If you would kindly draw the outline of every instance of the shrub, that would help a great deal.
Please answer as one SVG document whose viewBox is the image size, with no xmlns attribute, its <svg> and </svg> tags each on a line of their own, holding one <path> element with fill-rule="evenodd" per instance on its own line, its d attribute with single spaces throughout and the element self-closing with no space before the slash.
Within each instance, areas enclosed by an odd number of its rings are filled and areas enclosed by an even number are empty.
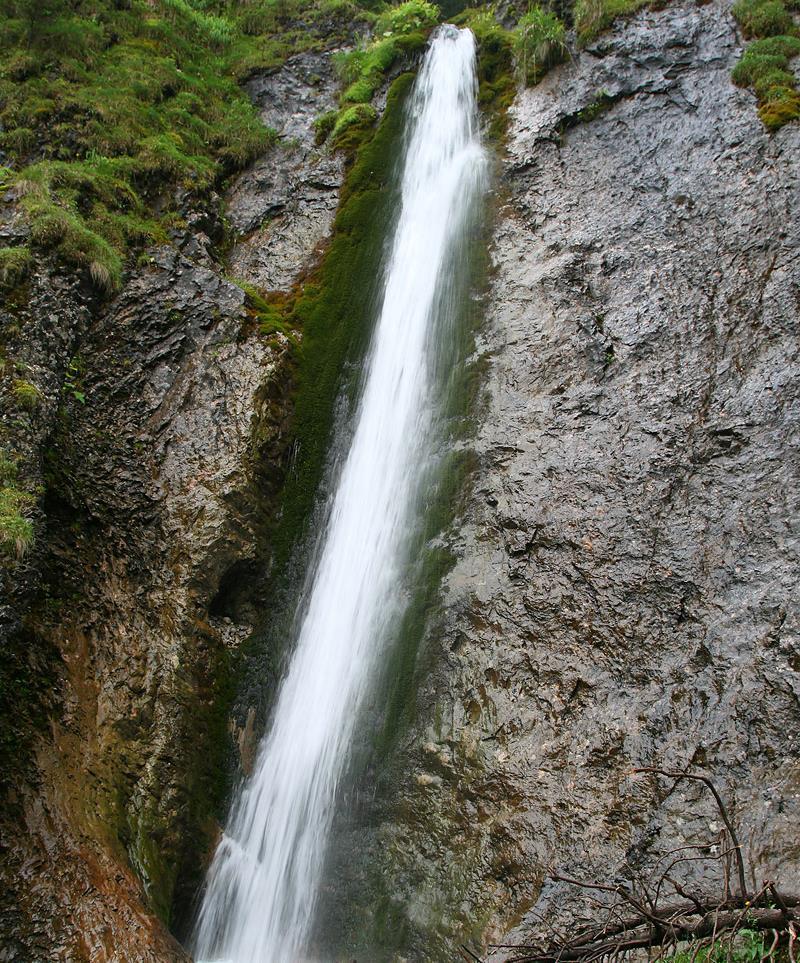
<svg viewBox="0 0 800 963">
<path fill-rule="evenodd" d="M 562 21 L 554 14 L 539 7 L 533 7 L 529 12 L 521 17 L 514 34 L 514 47 L 524 81 L 528 85 L 537 83 L 551 67 L 565 59 L 567 51 L 565 40 L 565 27 Z"/>
<path fill-rule="evenodd" d="M 439 12 L 437 6 L 424 0 L 406 0 L 406 2 L 389 8 L 378 17 L 375 26 L 375 33 L 378 37 L 391 33 L 406 34 L 431 27 L 438 22 Z"/>
</svg>

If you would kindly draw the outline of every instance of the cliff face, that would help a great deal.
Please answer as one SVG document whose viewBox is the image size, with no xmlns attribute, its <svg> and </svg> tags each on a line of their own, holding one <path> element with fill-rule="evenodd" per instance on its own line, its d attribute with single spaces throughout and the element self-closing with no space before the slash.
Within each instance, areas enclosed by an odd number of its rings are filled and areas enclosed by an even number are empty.
<svg viewBox="0 0 800 963">
<path fill-rule="evenodd" d="M 225 233 L 217 210 L 228 210 L 234 242 L 230 260 L 238 280 L 285 292 L 313 262 L 329 229 L 343 170 L 340 161 L 321 161 L 313 146 L 313 118 L 334 94 L 329 56 L 308 54 L 251 83 L 253 97 L 281 138 L 262 161 L 234 182 L 227 197 L 184 212 L 186 228 L 173 234 L 173 244 L 154 250 L 111 303 L 101 309 L 78 282 L 40 261 L 19 304 L 9 304 L 5 317 L 6 350 L 42 394 L 35 408 L 24 412 L 6 392 L 4 425 L 30 476 L 42 483 L 36 548 L 7 574 L 3 629 L 6 652 L 20 664 L 14 697 L 50 721 L 33 734 L 28 720 L 14 720 L 23 751 L 12 745 L 11 793 L 2 827 L 2 958 L 32 960 L 187 960 L 162 923 L 183 927 L 224 802 L 228 755 L 227 716 L 239 647 L 262 608 L 259 577 L 271 560 L 267 537 L 287 463 L 295 365 L 287 336 L 262 331 L 241 287 L 226 278 L 217 255 Z M 12 240 L 26 239 L 11 200 L 5 232 Z M 245 252 L 269 249 L 271 274 Z M 244 756 L 251 750 L 246 732 L 236 732 Z"/>
<path fill-rule="evenodd" d="M 390 788 L 378 802 L 377 832 L 357 837 L 372 903 L 358 907 L 355 942 L 368 941 L 363 959 L 393 958 L 451 960 L 458 942 L 528 934 L 540 911 L 574 912 L 544 875 L 550 866 L 581 877 L 613 875 L 626 859 L 641 869 L 658 846 L 706 839 L 715 815 L 708 799 L 629 775 L 634 765 L 705 766 L 727 798 L 758 869 L 800 884 L 800 746 L 797 523 L 800 132 L 795 124 L 767 136 L 749 95 L 729 80 L 741 44 L 725 1 L 701 6 L 679 3 L 620 24 L 515 100 L 509 115 L 508 149 L 499 159 L 493 265 L 479 350 L 487 361 L 473 444 L 478 461 L 447 545 L 456 557 L 420 661 L 415 721 L 388 762 Z M 5 389 L 3 425 L 42 491 L 36 547 L 7 577 L 0 619 L 20 695 L 18 736 L 29 764 L 9 772 L 12 789 L 1 830 L 2 959 L 186 960 L 162 920 L 182 928 L 225 794 L 227 714 L 241 643 L 265 612 L 261 578 L 271 561 L 270 531 L 290 455 L 295 365 L 290 338 L 265 330 L 235 279 L 286 295 L 315 262 L 332 227 L 344 174 L 342 160 L 314 149 L 313 119 L 336 103 L 329 57 L 303 53 L 278 72 L 250 81 L 250 95 L 282 138 L 219 199 L 183 212 L 186 226 L 138 268 L 112 302 L 102 307 L 75 279 L 41 258 L 20 302 L 2 308 L 6 349 L 42 391 L 36 406 L 23 409 Z M 365 194 L 348 223 L 366 224 L 386 190 L 377 165 L 358 174 Z M 347 248 L 321 286 L 334 290 L 358 258 Z M 232 735 L 246 767 L 252 751 L 252 714 Z M 2 236 L 26 241 L 11 204 Z M 221 208 L 233 232 L 226 268 L 217 257 L 225 243 Z M 380 253 L 380 225 L 366 244 Z"/>
<path fill-rule="evenodd" d="M 733 87 L 729 75 L 741 44 L 726 3 L 678 4 L 619 25 L 537 86 L 519 94 L 511 110 L 508 153 L 501 161 L 498 222 L 492 250 L 494 268 L 482 345 L 489 365 L 475 446 L 480 461 L 451 544 L 459 559 L 445 583 L 443 615 L 432 632 L 411 745 L 397 759 L 396 793 L 378 833 L 384 905 L 396 931 L 407 930 L 409 958 L 452 959 L 455 938 L 485 942 L 529 933 L 541 911 L 568 922 L 567 888 L 543 881 L 548 869 L 595 880 L 644 869 L 656 848 L 709 839 L 716 815 L 710 798 L 630 773 L 635 766 L 703 766 L 728 800 L 758 873 L 781 874 L 788 887 L 799 883 L 800 765 L 800 638 L 798 634 L 798 362 L 800 131 L 794 124 L 769 137 L 757 119 L 752 96 Z"/>
</svg>

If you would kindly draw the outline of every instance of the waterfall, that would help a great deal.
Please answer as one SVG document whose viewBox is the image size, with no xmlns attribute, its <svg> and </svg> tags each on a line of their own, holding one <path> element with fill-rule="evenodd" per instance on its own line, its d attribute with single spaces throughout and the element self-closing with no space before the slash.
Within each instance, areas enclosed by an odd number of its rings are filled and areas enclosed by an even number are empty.
<svg viewBox="0 0 800 963">
<path fill-rule="evenodd" d="M 452 339 L 456 314 L 453 280 L 472 212 L 484 186 L 486 164 L 477 127 L 474 37 L 469 31 L 443 25 L 434 34 L 409 102 L 401 187 L 401 207 L 386 268 L 381 307 L 365 364 L 365 378 L 355 414 L 353 436 L 328 508 L 325 529 L 303 605 L 296 643 L 253 774 L 237 798 L 210 868 L 195 936 L 195 959 L 233 963 L 295 963 L 304 958 L 322 873 L 337 786 L 345 768 L 354 727 L 390 636 L 403 613 L 402 580 L 430 468 L 441 452 L 436 427 L 447 356 L 444 345 Z"/>
</svg>

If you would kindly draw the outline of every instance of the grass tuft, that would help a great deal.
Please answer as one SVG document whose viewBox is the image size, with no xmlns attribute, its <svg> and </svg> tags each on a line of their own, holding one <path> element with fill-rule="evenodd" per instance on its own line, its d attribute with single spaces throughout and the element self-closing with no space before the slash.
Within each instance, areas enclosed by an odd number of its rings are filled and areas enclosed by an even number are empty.
<svg viewBox="0 0 800 963">
<path fill-rule="evenodd" d="M 29 271 L 32 263 L 30 249 L 25 246 L 13 246 L 0 249 L 0 289 L 11 289 L 15 287 L 25 278 Z"/>
<path fill-rule="evenodd" d="M 737 0 L 732 9 L 733 15 L 742 29 L 744 35 L 747 39 L 760 38 L 790 34 L 794 28 L 794 22 L 791 14 L 782 0 Z"/>
<path fill-rule="evenodd" d="M 536 6 L 521 17 L 514 32 L 514 48 L 523 80 L 528 86 L 538 83 L 551 67 L 563 61 L 567 54 L 565 24 L 553 13 Z"/>
<path fill-rule="evenodd" d="M 35 503 L 34 497 L 28 493 L 20 490 L 17 484 L 17 464 L 4 452 L 0 450 L 0 555 L 4 560 L 13 559 L 21 559 L 32 546 L 34 539 L 33 523 L 26 516 Z"/>
<path fill-rule="evenodd" d="M 601 33 L 610 27 L 617 18 L 631 14 L 650 4 L 651 0 L 576 0 L 573 13 L 578 42 L 579 46 L 585 46 L 594 40 Z"/>
<path fill-rule="evenodd" d="M 231 5 L 209 0 L 48 0 L 46 17 L 31 0 L 4 0 L 0 50 L 0 150 L 7 156 L 6 182 L 15 186 L 31 222 L 33 245 L 51 248 L 69 264 L 82 268 L 97 287 L 108 292 L 118 287 L 127 258 L 143 246 L 165 239 L 170 220 L 177 216 L 177 189 L 198 197 L 261 154 L 276 137 L 261 121 L 239 83 L 254 70 L 278 68 L 293 53 L 346 41 L 355 22 L 371 23 L 376 17 L 349 0 L 251 0 L 249 4 Z M 416 0 L 393 9 L 401 27 L 428 15 L 429 4 Z"/>
<path fill-rule="evenodd" d="M 320 143 L 330 134 L 330 143 L 333 149 L 351 153 L 362 143 L 365 133 L 372 128 L 376 115 L 370 104 L 375 95 L 385 82 L 388 72 L 398 61 L 423 49 L 430 29 L 439 20 L 439 8 L 425 0 L 408 0 L 397 5 L 388 7 L 376 19 L 373 40 L 335 57 L 335 64 L 340 78 L 346 87 L 340 99 L 340 108 L 333 122 L 326 116 L 323 126 L 317 127 L 317 138 Z"/>
</svg>

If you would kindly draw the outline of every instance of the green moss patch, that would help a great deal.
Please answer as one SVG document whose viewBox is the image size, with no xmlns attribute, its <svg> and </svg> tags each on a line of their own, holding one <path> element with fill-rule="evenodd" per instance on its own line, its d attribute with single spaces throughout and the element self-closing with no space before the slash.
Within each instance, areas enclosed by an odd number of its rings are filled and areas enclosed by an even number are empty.
<svg viewBox="0 0 800 963">
<path fill-rule="evenodd" d="M 33 523 L 28 516 L 35 504 L 34 496 L 19 487 L 16 463 L 4 452 L 0 451 L 0 563 L 21 559 L 33 544 L 34 538 Z"/>
<path fill-rule="evenodd" d="M 0 248 L 0 290 L 10 290 L 17 286 L 25 277 L 30 269 L 32 262 L 30 250 L 27 246 L 14 246 L 10 247 Z"/>
<path fill-rule="evenodd" d="M 330 144 L 332 148 L 352 155 L 369 134 L 377 115 L 370 102 L 384 84 L 389 71 L 403 60 L 407 61 L 424 48 L 431 28 L 439 19 L 439 8 L 425 0 L 408 0 L 397 5 L 385 7 L 375 21 L 372 39 L 354 49 L 335 56 L 336 68 L 344 87 L 338 112 L 332 112 L 319 117 L 315 125 L 318 143 L 322 143 L 330 134 Z"/>
<path fill-rule="evenodd" d="M 784 0 L 738 0 L 732 11 L 746 37 L 758 38 L 748 45 L 732 72 L 733 82 L 738 86 L 751 89 L 757 97 L 759 115 L 767 130 L 775 131 L 790 121 L 800 118 L 800 95 L 795 77 L 790 68 L 790 61 L 800 54 L 800 32 Z"/>
<path fill-rule="evenodd" d="M 516 93 L 514 46 L 513 33 L 498 22 L 492 10 L 481 7 L 471 7 L 463 11 L 452 20 L 457 26 L 471 28 L 476 40 L 478 55 L 478 104 L 483 116 L 489 120 L 489 137 L 495 141 L 502 141 L 507 127 L 507 113 Z"/>
<path fill-rule="evenodd" d="M 254 70 L 278 67 L 293 52 L 339 43 L 349 35 L 353 22 L 372 16 L 346 0 L 257 1 L 240 7 L 197 0 L 45 0 L 44 7 L 29 0 L 4 0 L 0 9 L 0 146 L 10 160 L 3 174 L 6 186 L 16 186 L 31 222 L 33 244 L 54 250 L 65 262 L 85 269 L 97 286 L 110 290 L 118 286 L 129 251 L 145 244 L 163 241 L 175 213 L 177 187 L 198 196 L 261 153 L 275 136 L 260 120 L 238 82 Z"/>
<path fill-rule="evenodd" d="M 331 434 L 336 397 L 342 386 L 342 373 L 346 360 L 361 356 L 368 338 L 381 272 L 385 241 L 395 208 L 394 171 L 402 140 L 404 111 L 403 105 L 412 85 L 413 74 L 403 74 L 392 83 L 381 122 L 370 138 L 363 143 L 346 179 L 330 245 L 318 269 L 300 285 L 282 309 L 282 324 L 302 332 L 302 341 L 296 355 L 295 448 L 298 454 L 283 494 L 280 526 L 276 538 L 280 565 L 286 562 L 292 546 L 302 535 L 321 476 Z"/>
<path fill-rule="evenodd" d="M 761 38 L 788 34 L 793 32 L 795 25 L 791 14 L 782 0 L 737 0 L 733 7 L 732 12 L 747 39 Z"/>
</svg>

